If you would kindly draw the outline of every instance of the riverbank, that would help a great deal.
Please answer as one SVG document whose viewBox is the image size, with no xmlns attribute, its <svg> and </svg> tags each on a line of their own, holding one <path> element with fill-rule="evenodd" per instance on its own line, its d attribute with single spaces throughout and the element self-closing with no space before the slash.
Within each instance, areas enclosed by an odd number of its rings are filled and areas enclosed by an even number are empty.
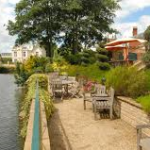
<svg viewBox="0 0 150 150">
<path fill-rule="evenodd" d="M 15 67 L 13 66 L 0 66 L 0 72 L 1 74 L 10 73 L 14 73 L 15 71 Z"/>
</svg>

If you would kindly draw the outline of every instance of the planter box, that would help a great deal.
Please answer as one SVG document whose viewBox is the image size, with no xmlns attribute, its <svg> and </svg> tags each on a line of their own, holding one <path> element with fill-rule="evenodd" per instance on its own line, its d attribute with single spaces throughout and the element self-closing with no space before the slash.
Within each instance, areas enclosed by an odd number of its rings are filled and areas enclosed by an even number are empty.
<svg viewBox="0 0 150 150">
<path fill-rule="evenodd" d="M 140 104 L 136 102 L 132 99 L 127 97 L 119 96 L 117 98 L 119 103 L 120 109 L 120 118 L 131 125 L 131 126 L 136 127 L 137 125 L 144 124 L 149 124 L 150 122 L 150 118 L 143 110 Z M 150 135 L 150 129 L 144 129 L 144 133 L 147 133 L 145 134 Z"/>
</svg>

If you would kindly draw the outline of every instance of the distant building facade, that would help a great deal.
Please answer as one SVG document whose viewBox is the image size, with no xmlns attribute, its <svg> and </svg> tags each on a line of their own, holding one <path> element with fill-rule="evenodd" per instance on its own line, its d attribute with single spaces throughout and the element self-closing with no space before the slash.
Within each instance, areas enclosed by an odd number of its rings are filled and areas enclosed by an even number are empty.
<svg viewBox="0 0 150 150">
<path fill-rule="evenodd" d="M 12 53 L 0 53 L 1 57 L 4 58 L 12 58 Z"/>
<path fill-rule="evenodd" d="M 146 53 L 145 44 L 143 43 L 139 44 L 136 42 L 131 42 L 133 43 L 129 43 L 128 46 L 130 47 L 129 50 L 128 59 L 131 61 L 135 62 L 142 59 L 143 55 L 144 54 Z M 125 48 L 122 48 L 122 50 L 117 50 L 112 52 L 112 56 L 111 60 L 113 61 L 120 60 L 120 61 L 124 60 L 124 54 L 123 49 Z M 144 34 L 142 33 L 138 34 L 138 29 L 135 25 L 135 27 L 133 27 L 132 34 L 131 38 L 132 36 L 132 38 L 141 39 L 143 40 L 144 38 Z"/>
<path fill-rule="evenodd" d="M 28 59 L 30 56 L 46 57 L 46 53 L 45 49 L 39 46 L 39 44 L 34 45 L 28 44 L 24 44 L 22 45 L 13 47 L 12 52 L 12 61 L 13 63 L 17 62 L 21 62 L 21 63 Z"/>
</svg>

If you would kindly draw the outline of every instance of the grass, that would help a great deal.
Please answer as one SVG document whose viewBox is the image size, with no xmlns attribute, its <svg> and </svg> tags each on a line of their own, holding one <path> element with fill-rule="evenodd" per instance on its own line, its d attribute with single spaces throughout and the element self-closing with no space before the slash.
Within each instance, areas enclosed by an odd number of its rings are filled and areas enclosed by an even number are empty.
<svg viewBox="0 0 150 150">
<path fill-rule="evenodd" d="M 150 114 L 150 95 L 144 95 L 146 96 L 142 96 L 136 99 L 137 101 L 137 102 L 141 104 L 143 108 L 146 113 Z"/>
<path fill-rule="evenodd" d="M 90 65 L 85 67 L 85 66 L 70 65 L 67 70 L 67 71 L 70 76 L 74 76 L 78 75 L 79 77 L 83 76 L 82 77 L 88 78 L 87 79 L 100 82 L 103 77 L 105 77 L 108 71 L 106 71 L 100 70 L 98 66 L 96 65 Z"/>
</svg>

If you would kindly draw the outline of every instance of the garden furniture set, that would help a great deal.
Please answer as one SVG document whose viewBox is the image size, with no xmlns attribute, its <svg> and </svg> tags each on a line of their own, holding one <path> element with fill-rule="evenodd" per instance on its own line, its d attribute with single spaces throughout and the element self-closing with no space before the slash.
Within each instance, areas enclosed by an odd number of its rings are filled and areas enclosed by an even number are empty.
<svg viewBox="0 0 150 150">
<path fill-rule="evenodd" d="M 81 89 L 79 83 L 77 82 L 75 77 L 71 77 L 66 75 L 62 76 L 57 75 L 59 74 L 52 73 L 50 76 L 50 80 L 49 78 L 50 83 L 51 93 L 53 97 L 53 99 L 54 99 L 59 96 L 61 97 L 61 100 L 66 96 L 71 98 L 76 97 L 80 96 L 79 95 L 79 93 Z"/>
<path fill-rule="evenodd" d="M 142 137 L 142 130 L 148 128 L 150 128 L 150 124 L 146 124 L 148 125 L 139 125 L 135 128 L 137 128 L 137 150 L 150 150 L 150 137 L 149 137 L 145 136 L 147 137 Z"/>
<path fill-rule="evenodd" d="M 111 87 L 108 93 L 107 93 L 105 85 L 97 84 L 98 83 L 93 83 L 94 88 L 93 91 L 88 92 L 84 90 L 83 91 L 83 95 L 84 109 L 86 109 L 86 102 L 91 102 L 92 104 L 93 111 L 94 113 L 95 119 L 97 119 L 97 113 L 102 110 L 108 109 L 109 111 L 110 119 L 114 118 L 113 117 L 113 109 L 114 93 L 114 89 Z"/>
</svg>

